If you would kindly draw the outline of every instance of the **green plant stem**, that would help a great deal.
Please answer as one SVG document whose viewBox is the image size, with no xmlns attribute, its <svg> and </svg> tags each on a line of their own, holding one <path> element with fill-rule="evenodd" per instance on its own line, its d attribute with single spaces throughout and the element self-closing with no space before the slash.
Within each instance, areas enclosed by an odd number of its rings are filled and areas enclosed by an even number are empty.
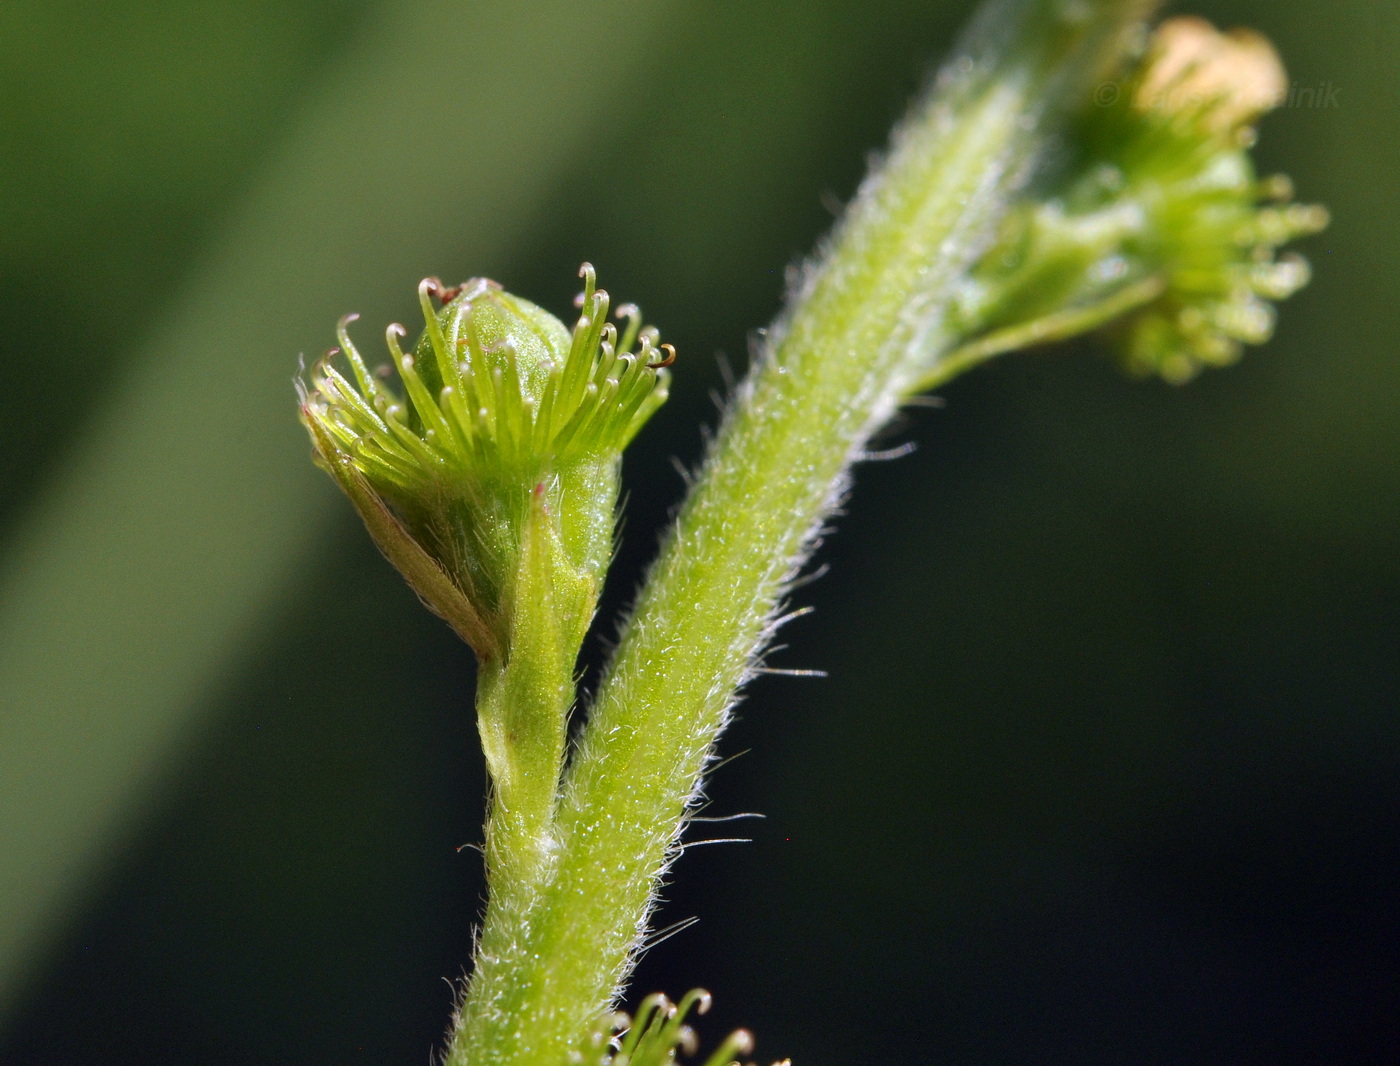
<svg viewBox="0 0 1400 1066">
<path fill-rule="evenodd" d="M 952 284 L 972 263 L 1043 142 L 1043 129 L 1120 51 L 1123 33 L 1145 10 L 1139 0 L 1100 0 L 1072 5 L 1049 0 L 995 4 L 968 54 L 897 134 L 888 163 L 865 182 L 823 262 L 813 266 L 733 407 L 702 473 L 652 571 L 595 704 L 564 786 L 555 826 L 557 861 L 537 900 L 504 898 L 493 889 L 477 964 L 448 1055 L 450 1066 L 560 1066 L 599 1021 L 636 956 L 654 894 L 729 709 L 772 633 L 784 589 L 816 543 L 822 522 L 846 491 L 848 468 L 921 377 L 964 338 L 943 336 L 941 309 Z"/>
<path fill-rule="evenodd" d="M 998 355 L 1064 340 L 1090 332 L 1130 311 L 1148 305 L 1165 291 L 1166 283 L 1162 277 L 1152 276 L 1135 283 L 1093 305 L 1047 315 L 1039 319 L 993 331 L 985 336 L 965 344 L 939 358 L 932 367 L 913 382 L 910 392 L 922 392 L 939 387 L 957 376 Z"/>
</svg>

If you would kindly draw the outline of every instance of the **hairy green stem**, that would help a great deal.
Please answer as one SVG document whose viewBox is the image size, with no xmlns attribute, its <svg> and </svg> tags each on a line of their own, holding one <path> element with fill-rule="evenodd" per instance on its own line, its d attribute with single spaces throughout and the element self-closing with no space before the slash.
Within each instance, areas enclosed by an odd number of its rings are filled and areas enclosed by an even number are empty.
<svg viewBox="0 0 1400 1066">
<path fill-rule="evenodd" d="M 992 5 L 964 53 L 896 136 L 888 162 L 865 182 L 823 260 L 807 269 L 788 315 L 774 330 L 756 367 L 736 399 L 701 475 L 647 582 L 601 689 L 565 783 L 553 829 L 557 856 L 537 895 L 492 892 L 475 972 L 447 1054 L 449 1066 L 561 1066 L 606 1010 L 635 957 L 660 875 L 668 862 L 715 740 L 774 629 L 784 590 L 817 541 L 822 522 L 846 491 L 848 469 L 918 380 L 935 372 L 940 356 L 972 338 L 947 335 L 942 309 L 953 284 L 975 259 L 1043 142 L 1043 130 L 1121 51 L 1124 32 L 1146 12 L 1144 0 L 1022 0 Z"/>
</svg>

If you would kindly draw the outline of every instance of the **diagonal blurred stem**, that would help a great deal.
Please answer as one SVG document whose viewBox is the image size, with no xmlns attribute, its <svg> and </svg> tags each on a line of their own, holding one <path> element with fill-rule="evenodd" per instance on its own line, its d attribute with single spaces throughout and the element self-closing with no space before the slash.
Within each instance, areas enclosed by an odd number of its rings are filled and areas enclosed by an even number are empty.
<svg viewBox="0 0 1400 1066">
<path fill-rule="evenodd" d="M 9 547 L 0 580 L 0 1015 L 12 1008 L 17 986 L 139 810 L 170 754 L 195 731 L 211 690 L 276 603 L 296 588 L 332 509 L 331 489 L 306 461 L 306 441 L 290 416 L 295 353 L 327 346 L 326 324 L 351 308 L 382 319 L 402 310 L 393 300 L 426 272 L 468 262 L 506 264 L 564 165 L 602 127 L 629 68 L 597 57 L 642 53 L 679 7 L 675 4 L 544 0 L 522 11 L 516 4 L 418 0 L 383 6 L 351 51 L 332 65 L 191 284 L 152 330 L 136 370 L 114 395 Z"/>
<path fill-rule="evenodd" d="M 649 577 L 590 716 L 560 800 L 557 870 L 537 903 L 491 899 L 475 972 L 449 1056 L 450 1066 L 551 1066 L 565 1061 L 612 1000 L 631 966 L 657 884 L 727 712 L 767 641 L 786 584 L 814 546 L 823 521 L 845 492 L 849 467 L 917 381 L 968 338 L 944 336 L 941 309 L 954 281 L 971 265 L 1044 140 L 1043 132 L 1122 52 L 1126 33 L 1151 6 L 1138 0 L 1014 0 L 987 5 L 959 57 L 895 137 L 889 161 L 867 180 L 823 259 L 811 268 L 727 418 L 701 476 Z"/>
<path fill-rule="evenodd" d="M 1134 284 L 1095 304 L 1050 314 L 1030 322 L 1004 328 L 969 342 L 941 357 L 911 384 L 911 391 L 922 392 L 937 388 L 953 378 L 998 355 L 1031 347 L 1049 344 L 1085 334 L 1133 310 L 1151 303 L 1166 290 L 1166 282 L 1162 277 L 1154 275 Z"/>
</svg>

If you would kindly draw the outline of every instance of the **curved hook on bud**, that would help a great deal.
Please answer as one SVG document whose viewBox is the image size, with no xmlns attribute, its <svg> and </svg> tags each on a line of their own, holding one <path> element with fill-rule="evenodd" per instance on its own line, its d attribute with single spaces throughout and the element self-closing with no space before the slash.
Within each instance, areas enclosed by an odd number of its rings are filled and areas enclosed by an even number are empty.
<svg viewBox="0 0 1400 1066">
<path fill-rule="evenodd" d="M 705 989 L 693 989 L 675 1005 L 664 994 L 655 993 L 642 1000 L 634 1020 L 623 1013 L 612 1014 L 603 1020 L 602 1027 L 592 1035 L 581 1061 L 594 1066 L 674 1066 L 680 1054 L 695 1056 L 699 1046 L 698 1037 L 686 1022 L 691 1015 L 705 1015 L 711 1007 L 712 997 Z M 704 1066 L 737 1066 L 741 1058 L 753 1053 L 754 1038 L 748 1030 L 740 1029 L 729 1034 L 704 1061 Z"/>
</svg>

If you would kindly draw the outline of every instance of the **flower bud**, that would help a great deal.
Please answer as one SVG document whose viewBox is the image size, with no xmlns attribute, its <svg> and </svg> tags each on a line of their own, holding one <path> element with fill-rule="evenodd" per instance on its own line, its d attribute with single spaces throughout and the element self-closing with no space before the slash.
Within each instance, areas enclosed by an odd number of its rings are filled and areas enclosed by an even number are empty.
<svg viewBox="0 0 1400 1066">
<path fill-rule="evenodd" d="M 1273 47 L 1260 35 L 1239 30 L 1223 35 L 1201 19 L 1173 19 L 1158 28 L 1128 81 L 1130 92 L 1102 85 L 1073 131 L 1059 168 L 1009 212 L 997 241 L 955 298 L 950 318 L 958 335 L 979 338 L 980 351 L 992 352 L 1099 328 L 1129 370 L 1181 383 L 1205 368 L 1237 360 L 1245 344 L 1263 344 L 1274 330 L 1273 305 L 1308 283 L 1308 264 L 1297 254 L 1277 255 L 1283 244 L 1321 230 L 1328 223 L 1325 209 L 1292 203 L 1292 186 L 1285 178 L 1257 179 L 1248 151 L 1254 140 L 1253 122 L 1282 101 L 1287 79 Z"/>
<path fill-rule="evenodd" d="M 403 392 L 390 385 L 388 367 L 373 373 L 348 335 L 349 315 L 339 324 L 340 345 L 315 365 L 308 384 L 299 384 L 302 420 L 312 435 L 317 461 L 335 477 L 357 508 L 377 543 L 429 606 L 452 624 L 484 660 L 509 656 L 519 597 L 548 595 L 571 659 L 587 629 L 611 552 L 621 451 L 666 397 L 667 370 L 675 355 L 629 304 L 618 310 L 623 330 L 608 322 L 609 296 L 595 287 L 593 269 L 585 264 L 580 316 L 572 331 L 551 314 L 481 278 L 449 290 L 431 278 L 418 287 L 426 328 L 411 351 L 402 350 L 403 326 L 389 326 L 386 340 Z M 333 364 L 340 352 L 350 366 L 348 377 Z"/>
</svg>

